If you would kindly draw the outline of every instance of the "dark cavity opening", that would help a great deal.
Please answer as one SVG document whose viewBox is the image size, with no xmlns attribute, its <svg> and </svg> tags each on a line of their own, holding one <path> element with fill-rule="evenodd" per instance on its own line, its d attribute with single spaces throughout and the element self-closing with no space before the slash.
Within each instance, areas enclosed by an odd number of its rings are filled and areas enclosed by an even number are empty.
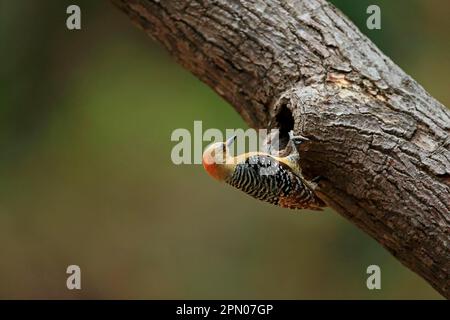
<svg viewBox="0 0 450 320">
<path fill-rule="evenodd" d="M 291 111 L 287 106 L 286 104 L 283 104 L 280 108 L 278 113 L 276 117 L 276 121 L 278 128 L 280 131 L 280 148 L 283 149 L 285 148 L 289 140 L 289 133 L 294 127 L 294 119 Z"/>
</svg>

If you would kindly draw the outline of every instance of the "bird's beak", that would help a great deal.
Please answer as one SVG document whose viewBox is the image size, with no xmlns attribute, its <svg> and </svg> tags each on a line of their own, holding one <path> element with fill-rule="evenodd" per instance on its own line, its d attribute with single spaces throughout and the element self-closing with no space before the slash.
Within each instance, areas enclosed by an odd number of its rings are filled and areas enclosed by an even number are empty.
<svg viewBox="0 0 450 320">
<path fill-rule="evenodd" d="M 235 135 L 233 136 L 226 141 L 225 144 L 228 150 L 229 147 L 230 148 L 234 141 L 236 140 L 237 136 L 238 135 Z"/>
</svg>

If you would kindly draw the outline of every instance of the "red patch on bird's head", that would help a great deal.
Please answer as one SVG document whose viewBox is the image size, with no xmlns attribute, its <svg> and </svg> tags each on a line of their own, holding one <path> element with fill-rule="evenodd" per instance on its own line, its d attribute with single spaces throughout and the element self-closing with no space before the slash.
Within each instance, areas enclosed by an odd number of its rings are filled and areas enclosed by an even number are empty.
<svg viewBox="0 0 450 320">
<path fill-rule="evenodd" d="M 227 160 L 226 147 L 224 143 L 214 143 L 207 148 L 203 154 L 202 158 L 202 162 L 203 166 L 209 175 L 214 178 L 218 180 L 222 181 L 226 178 L 229 173 L 229 169 L 227 165 Z"/>
<path fill-rule="evenodd" d="M 202 164 L 207 173 L 212 177 L 216 179 L 220 180 L 220 177 L 218 167 L 216 162 L 213 156 L 212 156 L 210 152 L 205 152 L 203 155 L 202 160 Z"/>
</svg>

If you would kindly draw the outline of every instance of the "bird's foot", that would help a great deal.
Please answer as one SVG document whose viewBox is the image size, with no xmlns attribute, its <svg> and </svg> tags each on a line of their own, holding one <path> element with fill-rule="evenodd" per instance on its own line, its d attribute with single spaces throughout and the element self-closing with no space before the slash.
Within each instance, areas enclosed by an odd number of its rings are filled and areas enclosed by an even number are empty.
<svg viewBox="0 0 450 320">
<path fill-rule="evenodd" d="M 311 180 L 311 182 L 316 183 L 317 183 L 321 180 L 325 178 L 322 176 L 317 176 Z"/>
<path fill-rule="evenodd" d="M 289 137 L 290 141 L 291 141 L 296 145 L 298 145 L 306 141 L 309 141 L 310 139 L 301 135 L 294 135 L 294 133 L 292 129 L 290 132 L 289 130 Z"/>
</svg>

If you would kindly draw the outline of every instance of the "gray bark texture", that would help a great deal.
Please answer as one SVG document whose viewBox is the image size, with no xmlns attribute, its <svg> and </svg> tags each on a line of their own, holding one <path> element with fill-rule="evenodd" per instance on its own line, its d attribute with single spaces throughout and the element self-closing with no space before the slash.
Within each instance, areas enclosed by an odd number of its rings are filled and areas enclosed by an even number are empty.
<svg viewBox="0 0 450 320">
<path fill-rule="evenodd" d="M 187 1 L 165 0 L 111 0 L 151 37 L 164 45 L 177 61 L 211 87 L 234 107 L 252 128 L 278 128 L 285 133 L 291 129 L 311 139 L 300 146 L 300 164 L 306 178 L 322 176 L 317 193 L 331 207 L 373 237 L 405 265 L 425 279 L 446 298 L 450 298 L 450 112 L 388 58 L 339 11 L 324 0 L 274 0 L 268 1 L 246 0 L 197 0 Z"/>
</svg>

